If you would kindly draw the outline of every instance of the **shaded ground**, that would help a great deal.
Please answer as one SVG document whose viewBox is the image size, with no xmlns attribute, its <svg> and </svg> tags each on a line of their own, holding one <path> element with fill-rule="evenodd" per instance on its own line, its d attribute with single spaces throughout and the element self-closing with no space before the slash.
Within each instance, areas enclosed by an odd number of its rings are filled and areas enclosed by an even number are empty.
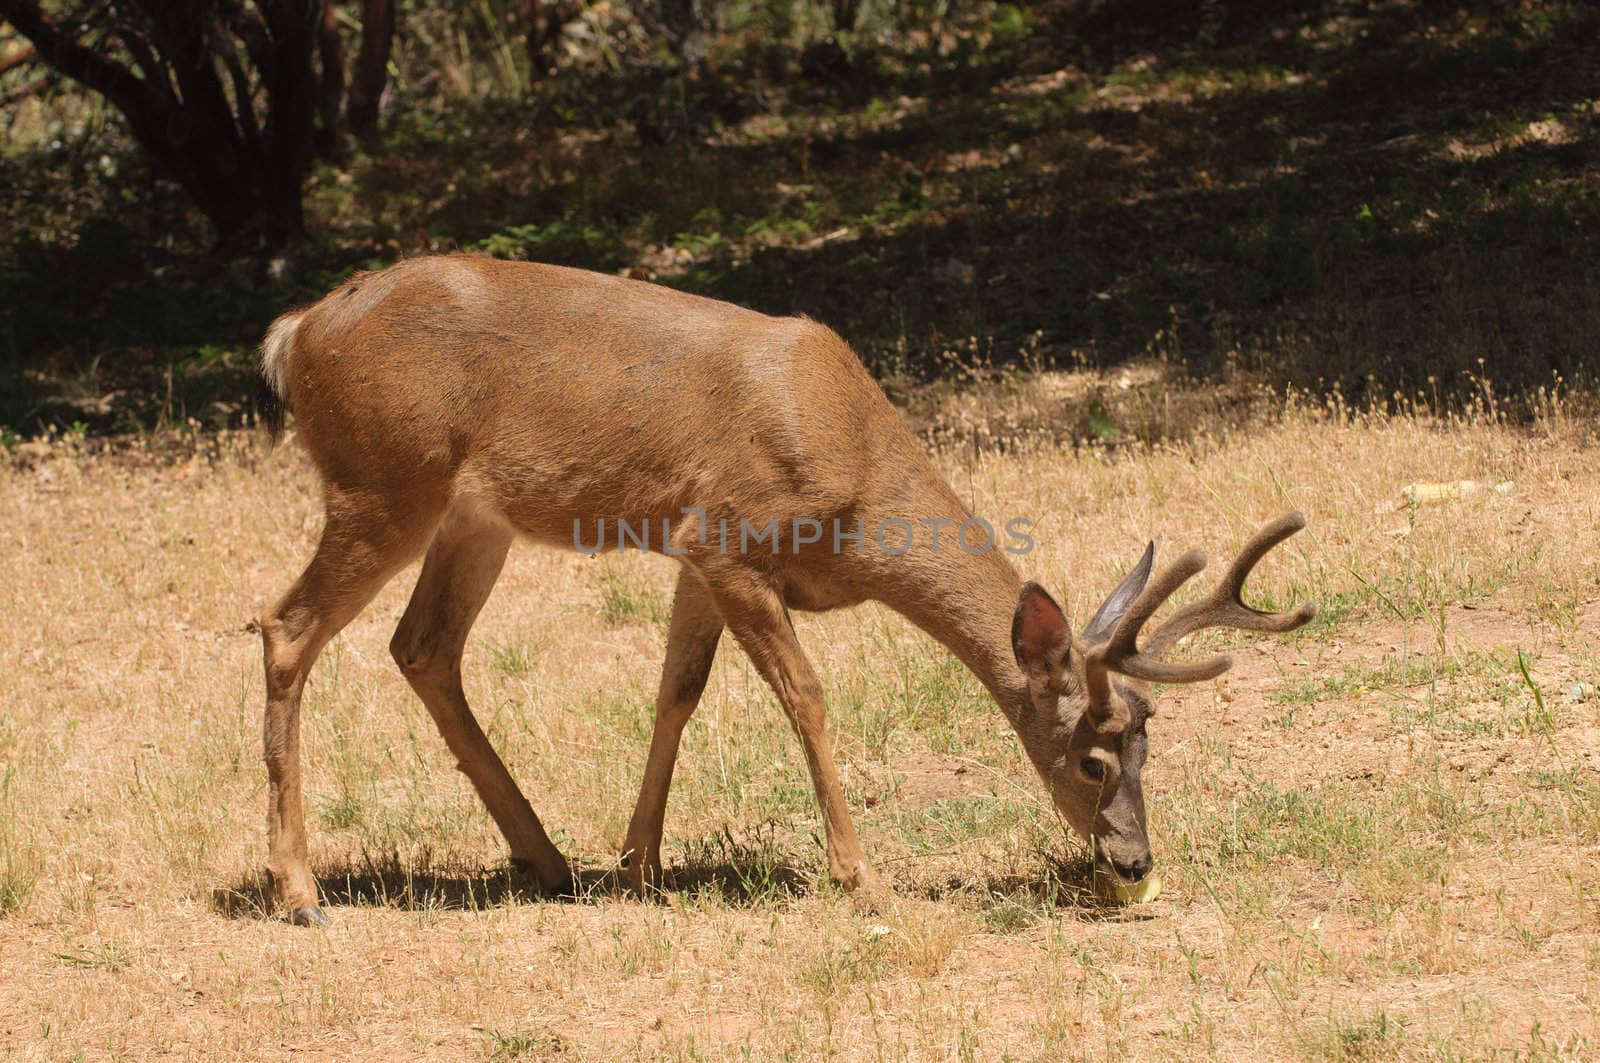
<svg viewBox="0 0 1600 1063">
<path fill-rule="evenodd" d="M 285 306 L 317 296 L 353 269 L 424 251 L 464 247 L 637 274 L 781 313 L 805 312 L 836 326 L 885 379 L 943 377 L 986 364 L 1111 364 L 1154 356 L 1203 375 L 1337 388 L 1355 401 L 1387 399 L 1393 387 L 1439 402 L 1482 393 L 1483 378 L 1513 396 L 1587 372 L 1600 318 L 1595 152 L 1598 12 L 1583 3 L 1346 2 L 1200 5 L 1150 1 L 1112 5 L 1044 4 L 1026 10 L 1024 30 L 963 36 L 949 53 L 868 51 L 807 77 L 794 55 L 753 40 L 732 40 L 697 67 L 560 80 L 524 104 L 494 103 L 396 114 L 381 152 L 319 169 L 310 188 L 314 241 L 274 263 L 218 264 L 197 250 L 202 237 L 171 191 L 103 135 L 2 159 L 0 176 L 15 192 L 0 210 L 0 345 L 9 371 L 0 421 L 27 435 L 43 424 L 101 429 L 169 422 L 238 423 L 248 412 L 246 369 L 264 323 Z"/>
</svg>

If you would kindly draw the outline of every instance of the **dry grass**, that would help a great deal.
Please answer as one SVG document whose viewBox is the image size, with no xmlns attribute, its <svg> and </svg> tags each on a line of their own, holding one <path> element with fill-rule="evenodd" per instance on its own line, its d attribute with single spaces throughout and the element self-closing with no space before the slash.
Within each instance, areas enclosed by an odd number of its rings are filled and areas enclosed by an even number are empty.
<svg viewBox="0 0 1600 1063">
<path fill-rule="evenodd" d="M 400 578 L 326 653 L 307 692 L 306 746 L 314 860 L 336 920 L 326 932 L 298 930 L 261 911 L 264 779 L 259 760 L 259 646 L 248 620 L 308 556 L 320 508 L 302 456 L 224 437 L 187 462 L 55 455 L 0 472 L 0 603 L 9 633 L 0 643 L 0 1050 L 20 1058 L 238 1057 L 627 1059 L 1498 1058 L 1583 1058 L 1600 1048 L 1600 702 L 1596 693 L 1600 495 L 1590 424 L 1556 410 L 1530 429 L 1288 406 L 1257 430 L 1144 451 L 951 448 L 950 475 L 982 513 L 1035 517 L 1039 548 L 1027 565 L 1082 616 L 1149 536 L 1226 552 L 1262 519 L 1298 505 L 1313 525 L 1263 567 L 1256 594 L 1275 603 L 1314 595 L 1323 618 L 1288 642 L 1245 644 L 1225 682 L 1167 693 L 1145 782 L 1168 895 L 1147 908 L 1109 912 L 1084 900 L 1080 850 L 1067 846 L 1012 736 L 980 688 L 929 641 L 875 607 L 801 622 L 830 689 L 833 722 L 858 823 L 895 897 L 872 907 L 821 884 L 820 827 L 800 758 L 774 701 L 738 653 L 726 646 L 686 742 L 667 822 L 672 887 L 658 904 L 618 898 L 595 873 L 581 903 L 537 902 L 508 881 L 499 838 L 385 651 L 410 583 Z M 585 558 L 523 548 L 514 557 L 471 642 L 468 687 L 481 718 L 574 864 L 593 873 L 608 867 L 642 768 L 671 571 L 662 558 Z M 1509 479 L 1515 487 L 1439 504 L 1399 505 L 1406 483 Z"/>
</svg>

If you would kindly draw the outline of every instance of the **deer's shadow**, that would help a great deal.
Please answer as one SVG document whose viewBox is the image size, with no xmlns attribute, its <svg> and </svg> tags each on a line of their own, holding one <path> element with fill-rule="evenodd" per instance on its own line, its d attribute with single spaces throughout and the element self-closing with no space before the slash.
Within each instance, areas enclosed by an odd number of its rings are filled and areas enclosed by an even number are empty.
<svg viewBox="0 0 1600 1063">
<path fill-rule="evenodd" d="M 541 903 L 588 905 L 635 899 L 615 866 L 573 866 L 572 886 L 559 892 L 544 891 L 532 877 L 510 862 L 487 868 L 436 868 L 414 864 L 392 853 L 353 855 L 320 868 L 316 876 L 324 904 L 333 908 L 370 908 L 412 912 L 481 911 Z M 957 903 L 976 901 L 988 921 L 1005 926 L 1035 923 L 1061 917 L 1096 922 L 1141 922 L 1157 917 L 1147 906 L 1124 906 L 1100 897 L 1094 890 L 1090 862 L 1047 857 L 1025 871 L 897 883 L 894 891 L 902 896 Z M 745 909 L 783 903 L 818 893 L 818 876 L 776 857 L 776 853 L 735 846 L 732 850 L 712 848 L 666 868 L 661 885 L 648 890 L 639 903 L 659 903 L 676 898 Z M 279 915 L 269 875 L 260 871 L 212 891 L 212 910 L 231 919 L 267 920 Z"/>
<path fill-rule="evenodd" d="M 1018 925 L 1045 922 L 1059 918 L 1096 923 L 1143 923 L 1159 917 L 1146 905 L 1127 905 L 1105 897 L 1095 891 L 1091 876 L 1062 877 L 1051 867 L 1036 873 L 995 875 L 987 877 L 978 891 L 969 882 L 953 881 L 923 889 L 920 893 L 929 899 L 945 899 L 962 892 L 982 892 L 980 906 L 987 922 L 1002 930 Z"/>
<path fill-rule="evenodd" d="M 1062 918 L 1085 922 L 1138 923 L 1158 918 L 1159 912 L 1146 905 L 1129 905 L 1107 898 L 1096 891 L 1093 864 L 1087 857 L 1063 856 L 1037 852 L 1030 866 L 1010 871 L 991 870 L 979 876 L 948 875 L 902 886 L 901 893 L 932 901 L 975 901 L 985 923 L 994 931 L 1003 933 L 1027 926 Z"/>
<path fill-rule="evenodd" d="M 334 908 L 379 908 L 403 911 L 480 911 L 534 903 L 595 904 L 634 897 L 615 867 L 573 867 L 571 885 L 563 891 L 546 891 L 530 876 L 510 864 L 478 869 L 438 869 L 413 866 L 392 857 L 347 859 L 318 869 L 316 877 L 323 903 Z M 764 860 L 692 861 L 665 869 L 662 885 L 648 889 L 642 903 L 658 902 L 675 895 L 705 897 L 733 907 L 746 908 L 808 895 L 815 891 L 815 877 L 797 868 Z M 261 871 L 212 890 L 212 909 L 229 919 L 274 919 L 277 905 L 269 875 Z"/>
</svg>

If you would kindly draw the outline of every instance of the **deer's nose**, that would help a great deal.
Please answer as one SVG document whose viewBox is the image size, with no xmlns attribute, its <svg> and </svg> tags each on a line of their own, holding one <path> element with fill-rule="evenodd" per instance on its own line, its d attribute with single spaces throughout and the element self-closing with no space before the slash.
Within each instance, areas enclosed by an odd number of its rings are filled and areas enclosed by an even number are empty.
<svg viewBox="0 0 1600 1063">
<path fill-rule="evenodd" d="M 1153 858 L 1147 853 L 1130 863 L 1124 863 L 1114 860 L 1112 862 L 1113 868 L 1120 877 L 1129 882 L 1136 883 L 1142 880 L 1150 871 L 1153 865 Z"/>
</svg>

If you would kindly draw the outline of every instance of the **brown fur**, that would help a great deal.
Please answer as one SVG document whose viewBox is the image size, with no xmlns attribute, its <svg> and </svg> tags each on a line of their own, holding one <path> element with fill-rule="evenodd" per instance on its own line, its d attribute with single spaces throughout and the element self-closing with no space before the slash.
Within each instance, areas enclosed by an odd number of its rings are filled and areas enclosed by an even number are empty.
<svg viewBox="0 0 1600 1063">
<path fill-rule="evenodd" d="M 777 318 L 661 287 L 572 269 L 450 255 L 418 259 L 354 278 L 317 303 L 275 321 L 263 347 L 262 377 L 296 412 L 299 436 L 324 480 L 328 521 L 309 568 L 263 620 L 268 695 L 264 741 L 269 775 L 269 871 L 297 921 L 320 921 L 314 882 L 307 867 L 298 764 L 298 704 L 305 677 L 320 648 L 405 564 L 426 551 L 422 574 L 391 649 L 509 842 L 512 852 L 549 890 L 565 887 L 569 869 L 473 718 L 460 688 L 460 652 L 515 536 L 568 547 L 596 542 L 601 520 L 651 527 L 650 547 L 682 560 L 644 785 L 625 841 L 622 868 L 637 889 L 657 874 L 664 810 L 679 738 L 698 701 L 723 628 L 730 631 L 774 690 L 800 737 L 824 816 L 829 873 L 847 887 L 873 879 L 843 797 L 824 722 L 822 688 L 792 630 L 788 609 L 825 610 L 873 599 L 887 603 L 951 648 L 994 695 L 1068 820 L 1118 867 L 1149 866 L 1138 777 L 1144 713 L 1127 712 L 1127 734 L 1097 726 L 1060 609 L 1035 600 L 1000 549 L 977 555 L 951 546 L 955 525 L 970 516 L 846 343 L 812 320 Z M 886 518 L 952 520 L 938 552 L 923 534 L 899 557 L 877 550 L 870 531 Z M 778 521 L 782 550 L 719 548 L 719 521 L 761 528 Z M 833 520 L 870 529 L 866 549 L 832 549 Z M 791 550 L 795 521 L 820 522 L 822 541 Z M 1105 760 L 1110 781 L 1084 781 L 1084 760 Z M 1014 620 L 1029 647 L 1013 648 Z M 706 511 L 705 529 L 685 509 Z"/>
</svg>

